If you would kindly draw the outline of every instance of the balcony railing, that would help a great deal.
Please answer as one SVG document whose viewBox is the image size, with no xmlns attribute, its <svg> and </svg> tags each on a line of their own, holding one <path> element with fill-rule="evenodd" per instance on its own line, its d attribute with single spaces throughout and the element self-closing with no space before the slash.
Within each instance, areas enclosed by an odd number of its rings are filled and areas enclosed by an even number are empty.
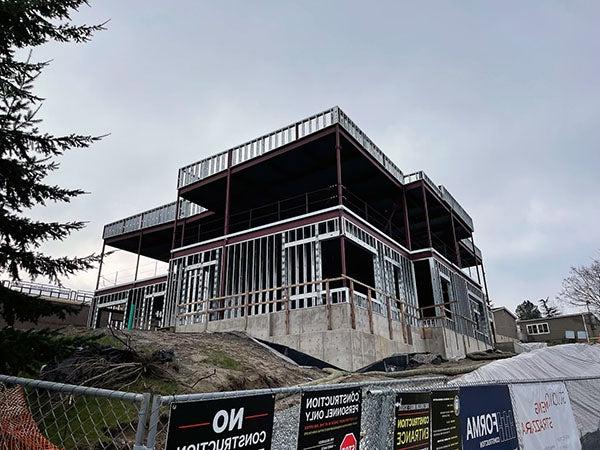
<svg viewBox="0 0 600 450">
<path fill-rule="evenodd" d="M 225 170 L 229 167 L 228 155 L 231 150 L 231 166 L 237 165 L 283 146 L 335 124 L 339 124 L 355 139 L 395 178 L 402 183 L 403 179 L 402 171 L 373 143 L 339 107 L 334 107 L 269 133 L 226 151 L 186 166 L 179 170 L 178 187 L 181 188 Z"/>
<path fill-rule="evenodd" d="M 170 222 L 175 219 L 176 209 L 176 202 L 172 202 L 115 222 L 108 224 L 104 227 L 103 238 L 104 239 L 155 226 Z M 206 211 L 206 209 L 189 201 L 183 199 L 180 200 L 179 219 L 184 218 L 199 214 Z"/>
<path fill-rule="evenodd" d="M 93 297 L 93 293 L 89 291 L 75 290 L 59 286 L 34 282 L 2 280 L 2 285 L 10 289 L 30 296 L 61 300 L 77 303 L 89 303 Z"/>
<path fill-rule="evenodd" d="M 417 181 L 422 180 L 446 202 L 451 208 L 467 225 L 471 231 L 474 230 L 473 221 L 471 217 L 443 185 L 436 185 L 431 178 L 427 176 L 425 172 L 421 171 L 418 171 L 404 176 L 405 185 Z"/>
<path fill-rule="evenodd" d="M 439 185 L 439 190 L 441 193 L 442 197 L 451 207 L 457 214 L 469 227 L 472 231 L 474 228 L 473 221 L 470 216 L 455 199 L 443 185 Z"/>
<path fill-rule="evenodd" d="M 476 255 L 479 259 L 482 259 L 482 253 L 480 249 L 476 246 L 474 244 L 470 239 L 466 238 L 461 240 L 460 239 L 460 244 Z"/>
</svg>

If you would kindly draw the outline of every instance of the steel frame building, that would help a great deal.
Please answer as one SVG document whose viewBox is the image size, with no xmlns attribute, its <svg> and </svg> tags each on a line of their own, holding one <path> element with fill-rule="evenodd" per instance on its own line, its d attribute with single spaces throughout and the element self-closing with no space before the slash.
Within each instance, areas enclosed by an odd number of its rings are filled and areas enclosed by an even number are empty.
<svg viewBox="0 0 600 450">
<path fill-rule="evenodd" d="M 177 332 L 243 330 L 257 337 L 287 345 L 347 369 L 355 369 L 392 353 L 406 351 L 434 351 L 449 358 L 490 347 L 493 338 L 482 254 L 473 242 L 473 220 L 443 185 L 437 186 L 423 171 L 406 175 L 368 138 L 340 108 L 335 107 L 178 170 L 177 201 L 104 226 L 102 256 L 108 246 L 137 254 L 134 282 L 96 290 L 89 320 L 91 328 L 110 325 L 147 330 L 172 326 Z M 140 255 L 170 263 L 167 274 L 147 279 L 137 279 Z"/>
</svg>

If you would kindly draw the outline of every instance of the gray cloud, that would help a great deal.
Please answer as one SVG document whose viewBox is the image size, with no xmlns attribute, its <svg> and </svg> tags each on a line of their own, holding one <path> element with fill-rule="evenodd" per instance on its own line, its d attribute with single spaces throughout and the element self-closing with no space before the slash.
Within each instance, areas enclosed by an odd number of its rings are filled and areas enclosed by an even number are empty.
<svg viewBox="0 0 600 450">
<path fill-rule="evenodd" d="M 592 2 L 469 2 L 458 5 L 454 2 L 380 2 L 374 5 L 361 2 L 179 2 L 175 3 L 103 1 L 81 12 L 78 19 L 97 22 L 110 18 L 109 28 L 86 46 L 48 45 L 35 54 L 55 61 L 39 83 L 40 94 L 49 98 L 43 110 L 47 127 L 56 132 L 77 130 L 112 134 L 91 151 L 69 153 L 54 180 L 72 186 L 82 186 L 92 192 L 71 205 L 35 212 L 43 217 L 88 219 L 91 226 L 62 244 L 47 246 L 52 253 L 82 254 L 99 250 L 102 224 L 175 199 L 176 168 L 338 103 L 406 173 L 422 168 L 457 197 L 476 220 L 476 241 L 483 248 L 492 297 L 500 304 L 514 306 L 524 298 L 554 297 L 570 265 L 587 262 L 600 246 L 600 208 L 598 200 L 600 159 L 600 58 L 600 5 Z M 114 255 L 106 271 L 131 267 L 130 256 Z M 95 274 L 84 274 L 68 282 L 79 287 L 92 287 Z"/>
</svg>

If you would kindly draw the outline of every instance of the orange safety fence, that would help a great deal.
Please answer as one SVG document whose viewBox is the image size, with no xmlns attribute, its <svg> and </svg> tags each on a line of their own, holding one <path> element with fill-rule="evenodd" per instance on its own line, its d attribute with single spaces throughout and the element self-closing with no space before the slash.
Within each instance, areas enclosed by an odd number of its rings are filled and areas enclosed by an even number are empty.
<svg viewBox="0 0 600 450">
<path fill-rule="evenodd" d="M 0 450 L 61 450 L 61 448 L 54 445 L 42 434 L 28 406 L 23 387 L 19 386 L 10 389 L 4 388 L 0 384 Z"/>
</svg>

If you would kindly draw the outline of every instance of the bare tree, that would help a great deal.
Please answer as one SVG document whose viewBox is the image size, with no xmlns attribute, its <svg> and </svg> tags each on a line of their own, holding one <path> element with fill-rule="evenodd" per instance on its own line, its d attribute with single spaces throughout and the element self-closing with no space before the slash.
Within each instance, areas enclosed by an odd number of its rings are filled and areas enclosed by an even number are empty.
<svg viewBox="0 0 600 450">
<path fill-rule="evenodd" d="M 551 318 L 560 315 L 560 312 L 557 306 L 551 304 L 549 298 L 548 296 L 545 300 L 543 298 L 538 301 L 540 304 L 540 309 L 544 317 Z"/>
<path fill-rule="evenodd" d="M 562 286 L 562 290 L 557 297 L 564 302 L 576 306 L 583 306 L 600 309 L 600 259 L 595 258 L 589 266 L 583 266 L 571 267 L 569 274 L 563 281 Z"/>
</svg>

